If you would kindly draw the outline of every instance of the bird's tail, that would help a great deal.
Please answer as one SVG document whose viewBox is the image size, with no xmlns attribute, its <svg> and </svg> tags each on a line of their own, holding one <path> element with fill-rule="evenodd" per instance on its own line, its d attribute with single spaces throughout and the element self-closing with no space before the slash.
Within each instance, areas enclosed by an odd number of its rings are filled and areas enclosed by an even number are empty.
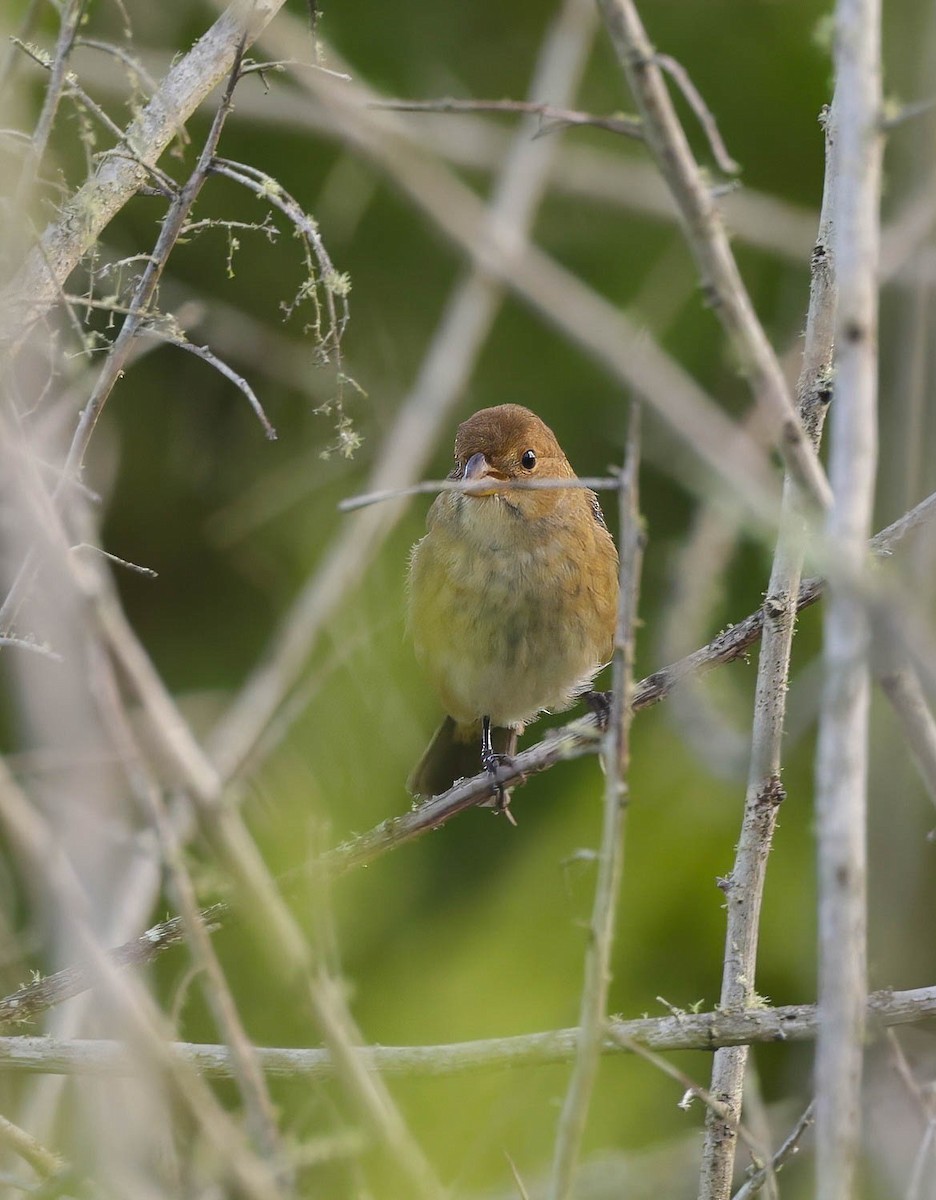
<svg viewBox="0 0 936 1200">
<path fill-rule="evenodd" d="M 481 772 L 481 724 L 459 725 L 448 715 L 437 730 L 424 753 L 407 780 L 407 790 L 414 796 L 434 796 L 448 790 L 459 779 L 473 776 Z M 516 752 L 518 730 L 496 727 L 491 732 L 493 750 L 499 754 L 512 755 Z"/>
</svg>

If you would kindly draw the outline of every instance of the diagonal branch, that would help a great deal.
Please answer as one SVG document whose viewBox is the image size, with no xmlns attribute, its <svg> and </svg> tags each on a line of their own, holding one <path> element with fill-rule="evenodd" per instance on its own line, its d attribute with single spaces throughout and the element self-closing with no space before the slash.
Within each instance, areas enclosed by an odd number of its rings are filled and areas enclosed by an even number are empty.
<svg viewBox="0 0 936 1200">
<path fill-rule="evenodd" d="M 723 223 L 711 191 L 695 161 L 663 79 L 661 68 L 632 0 L 598 0 L 611 38 L 641 115 L 645 140 L 679 207 L 686 236 L 702 275 L 703 285 L 741 363 L 749 373 L 756 400 L 770 415 L 775 442 L 789 473 L 815 505 L 825 509 L 831 501 L 829 486 L 818 458 L 803 429 L 778 360 L 757 317 L 735 261 Z"/>
</svg>

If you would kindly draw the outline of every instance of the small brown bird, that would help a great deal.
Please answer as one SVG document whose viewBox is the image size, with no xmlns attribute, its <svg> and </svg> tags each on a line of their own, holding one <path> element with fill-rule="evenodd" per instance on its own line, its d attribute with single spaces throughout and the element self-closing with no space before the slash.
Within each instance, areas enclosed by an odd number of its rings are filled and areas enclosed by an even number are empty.
<svg viewBox="0 0 936 1200">
<path fill-rule="evenodd" d="M 526 724 L 544 710 L 564 710 L 585 691 L 612 653 L 618 597 L 618 557 L 595 494 L 582 488 L 509 490 L 502 485 L 518 480 L 577 478 L 551 430 L 534 413 L 519 405 L 509 404 L 480 410 L 458 427 L 455 443 L 455 467 L 448 478 L 476 482 L 478 491 L 440 493 L 429 510 L 426 535 L 412 549 L 409 577 L 409 622 L 417 655 L 448 714 L 406 784 L 411 794 L 429 796 L 447 790 L 457 779 L 476 774 L 480 765 L 496 777 L 498 765 L 511 755 Z M 507 805 L 503 789 L 497 788 L 497 808 Z"/>
</svg>

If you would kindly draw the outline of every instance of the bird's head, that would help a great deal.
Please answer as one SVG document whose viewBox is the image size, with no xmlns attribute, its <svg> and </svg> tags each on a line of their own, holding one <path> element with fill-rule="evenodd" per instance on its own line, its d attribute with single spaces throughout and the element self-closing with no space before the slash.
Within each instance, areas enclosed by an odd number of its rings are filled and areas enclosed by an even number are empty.
<svg viewBox="0 0 936 1200">
<path fill-rule="evenodd" d="M 549 515 L 568 493 L 558 489 L 529 490 L 505 488 L 503 484 L 521 480 L 575 478 L 575 473 L 549 427 L 530 410 L 514 403 L 480 410 L 459 426 L 455 442 L 455 467 L 451 477 L 474 483 L 477 488 L 459 498 L 472 504 L 493 496 L 519 515 L 534 519 Z"/>
</svg>

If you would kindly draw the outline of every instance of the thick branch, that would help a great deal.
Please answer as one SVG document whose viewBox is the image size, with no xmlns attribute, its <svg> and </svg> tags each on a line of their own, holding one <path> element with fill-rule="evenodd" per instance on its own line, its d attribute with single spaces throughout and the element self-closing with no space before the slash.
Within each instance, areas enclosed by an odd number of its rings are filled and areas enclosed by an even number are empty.
<svg viewBox="0 0 936 1200">
<path fill-rule="evenodd" d="M 836 9 L 836 116 L 839 168 L 836 184 L 834 246 L 839 295 L 829 468 L 834 500 L 826 526 L 827 543 L 835 548 L 845 571 L 834 576 L 824 617 L 825 682 L 819 729 L 816 773 L 819 904 L 819 992 L 822 1020 L 816 1055 L 816 1193 L 818 1200 L 845 1200 L 852 1195 L 861 1127 L 861 1087 L 866 979 L 866 822 L 868 751 L 870 617 L 856 584 L 862 578 L 873 506 L 877 460 L 878 280 L 882 136 L 880 0 L 839 0 Z"/>
<path fill-rule="evenodd" d="M 790 1005 L 737 1012 L 680 1013 L 663 1017 L 609 1022 L 608 1035 L 602 1042 L 603 1054 L 631 1053 L 630 1043 L 660 1051 L 712 1051 L 719 1047 L 744 1044 L 810 1041 L 817 1036 L 818 1018 L 816 1005 Z M 355 1051 L 365 1065 L 385 1075 L 446 1076 L 472 1071 L 569 1062 L 575 1054 L 579 1031 L 573 1027 L 554 1031 L 431 1046 L 362 1046 Z M 138 1067 L 132 1053 L 121 1042 L 102 1040 L 61 1041 L 47 1037 L 0 1037 L 0 1065 L 6 1072 L 114 1075 L 132 1075 Z M 882 1029 L 929 1020 L 936 1016 L 936 986 L 899 992 L 881 991 L 867 997 L 866 1012 L 869 1027 Z M 263 1071 L 273 1076 L 323 1078 L 333 1076 L 336 1068 L 327 1049 L 256 1048 Z M 172 1043 L 171 1052 L 209 1077 L 230 1078 L 233 1070 L 230 1052 L 224 1045 Z"/>
</svg>

